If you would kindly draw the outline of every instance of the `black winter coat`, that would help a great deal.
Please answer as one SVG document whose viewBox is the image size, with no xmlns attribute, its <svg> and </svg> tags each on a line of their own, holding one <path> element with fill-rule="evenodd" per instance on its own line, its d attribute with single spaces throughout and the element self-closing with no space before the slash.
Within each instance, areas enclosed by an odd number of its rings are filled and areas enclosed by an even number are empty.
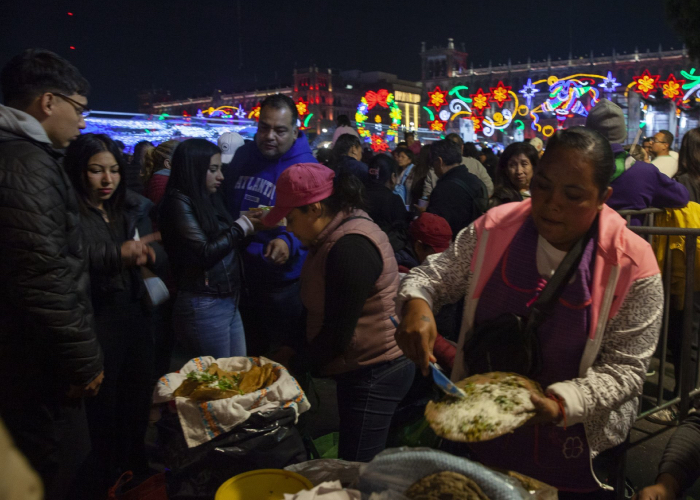
<svg viewBox="0 0 700 500">
<path fill-rule="evenodd" d="M 86 251 L 90 266 L 90 272 L 92 299 L 96 314 L 100 313 L 101 306 L 105 304 L 109 305 L 118 294 L 120 300 L 133 302 L 141 299 L 145 291 L 140 269 L 136 267 L 123 268 L 121 258 L 121 246 L 125 241 L 133 239 L 137 229 L 141 237 L 149 235 L 153 232 L 149 214 L 154 205 L 150 200 L 132 191 L 127 189 L 122 214 L 117 214 L 111 225 L 107 223 L 96 208 L 84 206 L 81 215 Z M 163 275 L 163 270 L 167 265 L 167 257 L 161 245 L 155 243 L 151 245 L 156 253 L 156 261 L 153 269 L 158 275 Z"/>
<path fill-rule="evenodd" d="M 102 370 L 101 352 L 93 327 L 93 314 L 89 296 L 89 279 L 81 235 L 78 204 L 72 186 L 61 165 L 62 155 L 47 144 L 34 139 L 20 130 L 0 129 L 0 319 L 0 407 L 33 400 L 62 399 L 70 384 L 83 385 L 93 380 Z"/>
<path fill-rule="evenodd" d="M 220 232 L 214 236 L 208 236 L 202 229 L 191 199 L 179 191 L 167 193 L 163 199 L 160 212 L 159 223 L 165 249 L 168 255 L 171 269 L 176 281 L 178 291 L 212 295 L 238 295 L 241 287 L 242 278 L 241 251 L 245 237 L 244 231 L 238 223 L 229 223 L 220 216 Z"/>
</svg>

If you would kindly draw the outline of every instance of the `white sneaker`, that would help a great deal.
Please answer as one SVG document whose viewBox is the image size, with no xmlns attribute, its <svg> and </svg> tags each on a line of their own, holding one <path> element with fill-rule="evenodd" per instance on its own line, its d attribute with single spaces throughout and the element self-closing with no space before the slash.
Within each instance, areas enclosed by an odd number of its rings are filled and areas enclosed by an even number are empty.
<svg viewBox="0 0 700 500">
<path fill-rule="evenodd" d="M 676 404 L 669 407 L 659 411 L 647 417 L 647 420 L 651 422 L 659 425 L 674 426 L 678 424 L 678 420 L 679 408 Z"/>
</svg>

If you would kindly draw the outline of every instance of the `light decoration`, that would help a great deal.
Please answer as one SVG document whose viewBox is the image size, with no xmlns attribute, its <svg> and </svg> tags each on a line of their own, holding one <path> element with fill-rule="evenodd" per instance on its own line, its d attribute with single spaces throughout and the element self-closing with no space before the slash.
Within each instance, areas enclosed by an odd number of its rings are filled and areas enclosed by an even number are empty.
<svg viewBox="0 0 700 500">
<path fill-rule="evenodd" d="M 307 129 L 311 118 L 313 115 L 313 113 L 310 113 L 305 119 L 303 123 L 303 127 Z"/>
<path fill-rule="evenodd" d="M 686 77 L 686 83 L 682 87 L 686 92 L 683 97 L 683 101 L 688 100 L 691 96 L 695 95 L 696 100 L 700 100 L 700 75 L 695 74 L 696 69 L 692 68 L 689 72 L 681 71 L 682 76 Z"/>
<path fill-rule="evenodd" d="M 488 105 L 490 98 L 491 97 L 489 93 L 484 93 L 482 89 L 478 89 L 477 94 L 470 94 L 470 98 L 472 99 L 472 107 L 476 109 L 478 113 L 483 113 L 483 111 Z"/>
<path fill-rule="evenodd" d="M 398 135 L 398 130 L 401 124 L 402 113 L 394 98 L 394 94 L 385 89 L 381 89 L 377 91 L 368 91 L 361 99 L 356 111 L 355 117 L 357 125 L 357 130 L 361 138 L 370 143 L 370 147 L 376 152 L 381 151 L 385 151 L 389 149 L 388 142 L 396 142 Z M 391 124 L 386 132 L 381 132 L 381 118 L 378 113 L 374 118 L 375 122 L 375 128 L 381 133 L 373 135 L 367 127 L 367 121 L 369 117 L 369 113 L 373 108 L 378 112 L 382 110 L 376 108 L 384 108 L 389 110 L 389 116 L 391 120 Z M 379 142 L 383 142 L 384 146 L 379 146 Z"/>
<path fill-rule="evenodd" d="M 451 116 L 450 110 L 446 109 L 441 110 L 438 115 L 439 119 L 446 122 L 446 121 L 450 120 Z"/>
<path fill-rule="evenodd" d="M 197 116 L 199 117 L 222 118 L 233 118 L 235 114 L 237 119 L 245 119 L 245 113 L 241 104 L 237 107 L 227 105 L 216 108 L 210 107 L 205 110 L 198 110 Z M 259 111 L 258 114 L 259 117 Z M 250 113 L 249 116 L 250 119 Z"/>
<path fill-rule="evenodd" d="M 248 114 L 248 119 L 253 119 L 257 121 L 259 120 L 260 114 L 260 106 L 259 105 L 255 106 L 254 106 Z"/>
<path fill-rule="evenodd" d="M 484 117 L 481 122 L 481 126 L 483 130 L 483 134 L 488 137 L 490 137 L 494 134 L 496 130 L 504 131 L 506 129 L 512 124 L 514 117 L 513 112 L 509 109 L 506 108 L 499 112 L 494 113 L 492 117 Z M 508 90 L 508 102 L 512 98 L 514 101 L 514 109 L 519 109 L 519 101 L 517 95 L 512 90 Z"/>
<path fill-rule="evenodd" d="M 528 108 L 532 108 L 532 101 L 533 99 L 539 91 L 535 85 L 534 86 L 530 77 L 527 82 L 519 92 L 525 98 Z"/>
<path fill-rule="evenodd" d="M 439 86 L 436 86 L 433 92 L 428 92 L 428 106 L 433 106 L 438 112 L 441 107 L 447 104 L 447 94 L 445 91 L 441 90 Z"/>
<path fill-rule="evenodd" d="M 446 129 L 446 122 L 441 120 L 437 119 L 438 120 L 428 121 L 428 129 L 431 131 L 435 131 L 444 132 Z"/>
<path fill-rule="evenodd" d="M 456 98 L 462 101 L 467 103 L 471 103 L 472 101 L 473 100 L 468 97 L 463 97 L 460 93 L 460 91 L 464 91 L 468 90 L 468 87 L 463 85 L 459 85 L 452 88 L 448 93 L 449 96 L 456 96 Z"/>
<path fill-rule="evenodd" d="M 658 82 L 661 87 L 662 93 L 664 97 L 670 100 L 674 101 L 678 103 L 683 100 L 682 85 L 685 83 L 685 79 L 677 80 L 673 74 L 669 74 L 667 80 Z"/>
<path fill-rule="evenodd" d="M 481 122 L 480 118 L 476 116 L 472 116 L 471 119 L 474 125 L 474 132 L 478 132 L 482 130 Z"/>
<path fill-rule="evenodd" d="M 621 86 L 621 83 L 618 83 L 616 79 L 612 74 L 609 70 L 606 77 L 605 77 L 603 82 L 598 85 L 605 91 L 603 92 L 611 93 L 616 91 L 617 87 Z"/>
<path fill-rule="evenodd" d="M 299 117 L 303 117 L 304 116 L 309 112 L 308 109 L 308 104 L 309 103 L 305 102 L 301 97 L 296 104 L 297 112 L 298 110 Z"/>
<path fill-rule="evenodd" d="M 242 119 L 246 118 L 246 114 L 242 104 L 239 104 L 239 106 L 235 114 L 237 118 Z"/>
<path fill-rule="evenodd" d="M 649 94 L 656 89 L 660 75 L 650 75 L 649 71 L 645 69 L 642 75 L 636 76 L 633 77 L 633 90 L 639 93 L 645 98 L 649 98 Z"/>
<path fill-rule="evenodd" d="M 435 119 L 433 111 L 428 108 L 427 106 L 423 106 L 423 107 L 429 115 L 429 117 L 431 121 Z"/>
<path fill-rule="evenodd" d="M 491 99 L 495 102 L 502 108 L 505 102 L 511 101 L 510 95 L 512 87 L 508 86 L 504 86 L 503 82 L 499 81 L 496 87 L 490 88 L 491 92 Z"/>
</svg>

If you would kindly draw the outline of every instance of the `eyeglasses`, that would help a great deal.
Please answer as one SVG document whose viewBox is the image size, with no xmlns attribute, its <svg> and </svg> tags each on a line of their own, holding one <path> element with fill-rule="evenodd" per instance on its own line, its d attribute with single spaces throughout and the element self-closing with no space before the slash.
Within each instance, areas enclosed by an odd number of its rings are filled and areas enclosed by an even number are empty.
<svg viewBox="0 0 700 500">
<path fill-rule="evenodd" d="M 653 143 L 658 143 L 669 144 L 665 141 L 663 141 L 658 139 L 654 137 L 649 138 L 649 140 Z"/>
<path fill-rule="evenodd" d="M 73 104 L 75 109 L 77 113 L 83 117 L 88 117 L 91 111 L 88 107 L 61 93 L 53 92 L 54 95 L 56 95 Z"/>
</svg>

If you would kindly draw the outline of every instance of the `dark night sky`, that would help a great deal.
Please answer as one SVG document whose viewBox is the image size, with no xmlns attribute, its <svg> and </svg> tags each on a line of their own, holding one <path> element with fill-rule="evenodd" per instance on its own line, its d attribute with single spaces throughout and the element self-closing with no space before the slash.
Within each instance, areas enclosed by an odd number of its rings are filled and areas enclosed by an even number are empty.
<svg viewBox="0 0 700 500">
<path fill-rule="evenodd" d="M 0 18 L 0 66 L 21 49 L 40 46 L 54 51 L 71 60 L 91 82 L 90 106 L 95 110 L 136 111 L 138 90 L 155 87 L 169 89 L 176 98 L 207 94 L 218 88 L 224 91 L 291 83 L 292 68 L 316 63 L 319 68 L 382 70 L 412 81 L 420 79 L 420 41 L 445 47 L 447 37 L 454 37 L 457 49 L 463 43 L 475 66 L 520 61 L 545 59 L 550 52 L 553 60 L 568 57 L 570 38 L 574 56 L 588 55 L 590 50 L 608 55 L 613 47 L 619 52 L 663 48 L 680 48 L 681 43 L 665 20 L 664 0 L 510 1 L 429 0 L 283 1 L 241 0 L 242 23 L 238 29 L 237 0 L 130 0 L 106 2 L 99 0 L 5 0 Z M 241 61 L 238 48 L 239 31 L 244 54 Z"/>
</svg>

